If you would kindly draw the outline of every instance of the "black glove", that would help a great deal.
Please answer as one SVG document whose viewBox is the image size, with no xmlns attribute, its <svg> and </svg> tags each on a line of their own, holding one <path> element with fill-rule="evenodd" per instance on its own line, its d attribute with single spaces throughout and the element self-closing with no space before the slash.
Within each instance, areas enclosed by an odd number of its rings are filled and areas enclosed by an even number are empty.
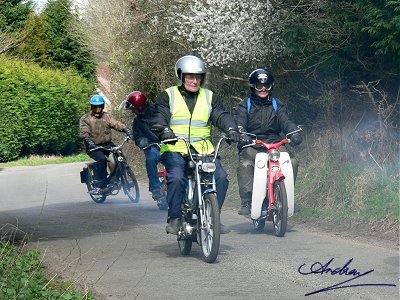
<svg viewBox="0 0 400 300">
<path fill-rule="evenodd" d="M 290 144 L 294 146 L 301 144 L 302 140 L 302 138 L 300 134 L 298 133 L 293 134 L 290 138 Z"/>
<path fill-rule="evenodd" d="M 139 139 L 138 138 L 136 145 L 137 143 L 137 146 L 141 149 L 142 149 L 148 146 L 149 144 L 148 138 L 144 137 Z"/>
<path fill-rule="evenodd" d="M 172 130 L 168 127 L 167 127 L 161 132 L 160 137 L 160 139 L 163 141 L 172 139 L 176 139 L 176 136 Z M 175 141 L 173 142 L 171 142 L 171 144 L 175 144 L 177 142 Z"/>
<path fill-rule="evenodd" d="M 241 134 L 240 138 L 240 142 L 242 146 L 251 144 L 253 143 L 253 139 L 248 135 L 244 134 Z"/>
<path fill-rule="evenodd" d="M 228 138 L 233 142 L 236 143 L 240 141 L 240 134 L 237 129 L 233 128 L 229 128 L 228 132 L 227 133 Z"/>
<path fill-rule="evenodd" d="M 132 130 L 128 128 L 124 128 L 122 131 L 131 139 L 133 139 L 133 134 Z"/>
<path fill-rule="evenodd" d="M 85 140 L 87 147 L 87 148 L 89 151 L 95 148 L 96 148 L 96 144 L 92 141 L 94 140 L 88 139 Z"/>
</svg>

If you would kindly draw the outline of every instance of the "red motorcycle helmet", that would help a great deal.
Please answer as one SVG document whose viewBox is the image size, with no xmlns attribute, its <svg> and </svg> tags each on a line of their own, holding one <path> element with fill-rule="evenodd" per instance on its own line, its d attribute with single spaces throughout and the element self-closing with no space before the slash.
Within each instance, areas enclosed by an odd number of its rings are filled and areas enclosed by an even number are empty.
<svg viewBox="0 0 400 300">
<path fill-rule="evenodd" d="M 142 92 L 138 91 L 133 91 L 127 95 L 126 102 L 125 107 L 126 105 L 126 109 L 129 109 L 134 111 L 136 110 L 140 112 L 145 110 L 148 104 L 147 98 Z"/>
</svg>

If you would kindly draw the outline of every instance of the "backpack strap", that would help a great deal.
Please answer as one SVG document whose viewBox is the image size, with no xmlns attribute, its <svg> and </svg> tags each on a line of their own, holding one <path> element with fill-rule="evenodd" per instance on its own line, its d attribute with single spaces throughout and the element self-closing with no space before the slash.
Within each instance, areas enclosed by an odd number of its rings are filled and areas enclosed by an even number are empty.
<svg viewBox="0 0 400 300">
<path fill-rule="evenodd" d="M 272 103 L 275 113 L 279 110 L 278 109 L 276 98 L 272 98 Z M 247 110 L 249 113 L 251 106 L 251 101 L 249 96 L 247 99 Z"/>
</svg>

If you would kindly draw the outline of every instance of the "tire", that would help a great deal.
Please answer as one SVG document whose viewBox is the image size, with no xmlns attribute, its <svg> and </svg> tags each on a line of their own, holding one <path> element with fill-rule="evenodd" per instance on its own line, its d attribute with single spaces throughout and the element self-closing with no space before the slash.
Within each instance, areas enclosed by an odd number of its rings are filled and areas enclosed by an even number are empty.
<svg viewBox="0 0 400 300">
<path fill-rule="evenodd" d="M 181 255 L 189 255 L 191 253 L 192 245 L 192 240 L 190 239 L 182 239 L 178 240 L 178 243 L 180 250 Z"/>
<path fill-rule="evenodd" d="M 211 193 L 204 195 L 204 214 L 200 217 L 199 222 L 202 221 L 202 224 L 199 224 L 198 230 L 200 233 L 199 235 L 200 239 L 199 243 L 201 247 L 202 251 L 202 257 L 205 262 L 209 263 L 213 263 L 216 259 L 218 255 L 219 251 L 220 241 L 220 213 L 216 195 L 215 193 Z"/>
<path fill-rule="evenodd" d="M 140 193 L 138 183 L 136 178 L 132 170 L 129 166 L 128 166 L 123 169 L 121 176 L 122 176 L 122 183 L 124 192 L 133 203 L 138 203 L 140 198 Z"/>
<path fill-rule="evenodd" d="M 288 214 L 288 210 L 287 197 L 285 185 L 282 181 L 276 181 L 273 187 L 274 201 L 274 205 L 272 210 L 275 235 L 279 237 L 283 237 L 286 233 Z"/>
<path fill-rule="evenodd" d="M 86 183 L 87 188 L 90 196 L 93 201 L 97 203 L 103 203 L 106 199 L 107 196 L 108 195 L 97 192 L 98 190 L 98 188 L 94 186 L 93 174 L 93 170 L 89 167 L 88 168 L 88 177 Z"/>
<path fill-rule="evenodd" d="M 256 231 L 260 232 L 264 230 L 265 226 L 265 219 L 261 219 L 257 220 L 253 220 L 254 227 Z"/>
</svg>

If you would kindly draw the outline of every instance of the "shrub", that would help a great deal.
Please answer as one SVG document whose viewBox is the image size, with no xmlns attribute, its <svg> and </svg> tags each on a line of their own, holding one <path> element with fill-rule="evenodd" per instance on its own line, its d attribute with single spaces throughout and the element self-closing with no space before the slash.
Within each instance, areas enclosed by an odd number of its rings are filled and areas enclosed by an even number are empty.
<svg viewBox="0 0 400 300">
<path fill-rule="evenodd" d="M 0 91 L 1 113 L 2 117 L 0 123 L 1 138 L 0 143 L 0 161 L 8 161 L 24 155 L 35 154 L 69 154 L 77 150 L 79 146 L 78 129 L 80 116 L 84 113 L 89 95 L 93 90 L 93 83 L 86 80 L 71 71 L 66 72 L 44 69 L 33 63 L 27 63 L 20 60 L 0 56 Z"/>
</svg>

